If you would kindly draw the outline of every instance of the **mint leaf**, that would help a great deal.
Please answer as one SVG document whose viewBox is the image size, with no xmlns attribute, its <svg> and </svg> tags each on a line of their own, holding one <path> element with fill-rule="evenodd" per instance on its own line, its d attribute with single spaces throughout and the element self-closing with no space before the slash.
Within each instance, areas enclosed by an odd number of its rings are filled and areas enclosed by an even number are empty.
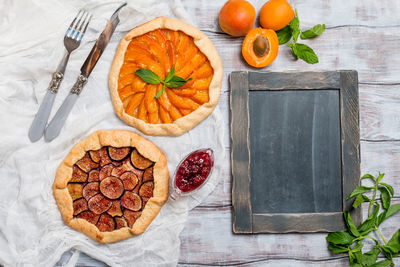
<svg viewBox="0 0 400 267">
<path fill-rule="evenodd" d="M 295 15 L 291 22 L 290 21 L 289 25 L 291 29 L 292 34 L 294 43 L 296 43 L 298 39 L 298 37 L 301 31 L 300 29 L 300 25 L 297 9 L 295 11 Z"/>
<path fill-rule="evenodd" d="M 162 89 L 158 91 L 155 97 L 154 98 L 156 99 L 160 97 L 164 91 L 165 89 L 165 84 L 163 84 Z"/>
<path fill-rule="evenodd" d="M 381 193 L 381 199 L 383 208 L 386 210 L 389 208 L 391 199 L 390 194 L 387 188 L 385 187 L 380 187 L 378 188 Z"/>
<path fill-rule="evenodd" d="M 391 261 L 389 260 L 382 260 L 384 261 L 380 261 L 372 265 L 369 266 L 371 267 L 387 267 L 391 266 Z"/>
<path fill-rule="evenodd" d="M 313 38 L 317 36 L 318 36 L 324 32 L 325 28 L 325 24 L 318 24 L 312 27 L 312 28 L 301 33 L 301 39 L 306 39 Z"/>
<path fill-rule="evenodd" d="M 355 199 L 352 206 L 354 207 L 352 208 L 356 208 L 360 206 L 361 204 L 361 203 L 370 201 L 370 199 L 368 197 L 361 194 L 359 194 Z"/>
<path fill-rule="evenodd" d="M 377 259 L 379 254 L 380 254 L 380 250 L 376 247 L 375 248 L 367 252 L 362 255 L 362 264 L 369 266 L 375 263 Z"/>
<path fill-rule="evenodd" d="M 338 245 L 349 245 L 353 243 L 353 241 L 355 238 L 347 232 L 332 232 L 331 234 L 330 232 L 326 238 L 327 241 L 333 244 Z"/>
<path fill-rule="evenodd" d="M 385 174 L 384 173 L 380 173 L 379 171 L 379 176 L 377 178 L 376 182 L 379 183 L 383 178 Z"/>
<path fill-rule="evenodd" d="M 400 204 L 395 204 L 391 206 L 390 206 L 387 210 L 386 214 L 385 219 L 391 216 L 396 213 L 400 210 Z"/>
<path fill-rule="evenodd" d="M 387 245 L 392 248 L 393 254 L 398 254 L 400 251 L 400 229 L 398 230 L 397 230 L 389 241 Z"/>
<path fill-rule="evenodd" d="M 360 186 L 353 190 L 353 192 L 345 199 L 348 200 L 358 195 L 368 191 L 372 189 L 374 189 L 374 187 L 372 187 Z"/>
<path fill-rule="evenodd" d="M 359 237 L 360 235 L 359 230 L 358 232 L 357 228 L 354 223 L 349 212 L 347 211 L 345 211 L 344 214 L 344 218 L 348 229 L 353 236 Z"/>
<path fill-rule="evenodd" d="M 337 245 L 335 245 L 331 243 L 328 245 L 328 249 L 335 253 L 336 254 L 347 252 L 350 250 L 348 247 Z"/>
<path fill-rule="evenodd" d="M 283 44 L 287 43 L 290 40 L 292 36 L 292 31 L 290 26 L 288 25 L 282 29 L 277 31 L 276 33 L 278 37 L 279 43 L 280 45 Z"/>
<path fill-rule="evenodd" d="M 174 88 L 179 87 L 183 85 L 188 81 L 192 80 L 192 78 L 190 78 L 186 80 L 178 76 L 173 76 L 170 80 L 170 81 L 165 83 L 166 86 L 170 88 Z"/>
<path fill-rule="evenodd" d="M 376 181 L 375 177 L 370 174 L 366 174 L 360 178 L 363 179 L 370 179 L 375 182 Z"/>
<path fill-rule="evenodd" d="M 372 231 L 374 230 L 377 216 L 379 211 L 379 205 L 376 205 L 374 211 L 372 215 L 360 225 L 357 229 L 360 233 L 360 234 L 364 236 L 368 234 Z"/>
<path fill-rule="evenodd" d="M 318 58 L 314 51 L 308 46 L 304 44 L 296 43 L 290 43 L 286 45 L 292 48 L 292 50 L 293 54 L 296 59 L 299 58 L 303 59 L 306 62 L 312 64 L 318 63 Z"/>
<path fill-rule="evenodd" d="M 141 68 L 143 69 L 139 69 L 134 73 L 137 75 L 144 81 L 151 84 L 159 84 L 161 81 L 161 79 L 157 74 L 150 70 Z"/>
<path fill-rule="evenodd" d="M 385 186 L 389 191 L 392 196 L 394 195 L 394 191 L 393 187 L 388 184 L 381 182 L 378 184 Z"/>
<path fill-rule="evenodd" d="M 172 67 L 166 78 L 164 79 L 164 83 L 165 83 L 169 82 L 172 78 L 174 76 L 175 72 L 174 66 L 172 66 Z"/>
</svg>

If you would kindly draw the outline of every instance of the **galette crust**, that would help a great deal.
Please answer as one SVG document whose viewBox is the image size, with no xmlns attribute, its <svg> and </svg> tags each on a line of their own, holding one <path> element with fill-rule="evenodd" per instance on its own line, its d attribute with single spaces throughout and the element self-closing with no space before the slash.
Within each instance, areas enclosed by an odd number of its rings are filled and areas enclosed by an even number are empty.
<svg viewBox="0 0 400 267">
<path fill-rule="evenodd" d="M 53 194 L 63 219 L 66 224 L 75 229 L 85 234 L 91 238 L 101 243 L 109 243 L 119 241 L 143 233 L 158 213 L 168 197 L 169 174 L 165 155 L 151 142 L 139 135 L 133 132 L 124 130 L 110 130 L 106 131 L 97 131 L 75 145 L 63 161 L 58 168 L 53 186 Z M 72 166 L 80 159 L 84 156 L 87 151 L 99 149 L 104 146 L 123 147 L 131 146 L 136 148 L 140 154 L 149 159 L 155 163 L 153 168 L 154 182 L 153 197 L 150 198 L 144 208 L 141 215 L 131 227 L 126 227 L 109 232 L 102 232 L 94 225 L 83 219 L 73 217 L 73 201 L 66 186 L 72 177 Z"/>
<path fill-rule="evenodd" d="M 210 39 L 203 33 L 195 27 L 180 20 L 164 17 L 159 17 L 133 29 L 121 39 L 112 64 L 109 76 L 109 85 L 111 98 L 116 114 L 126 123 L 138 129 L 144 133 L 150 135 L 155 135 L 178 136 L 193 128 L 211 114 L 218 102 L 220 96 L 221 86 L 223 75 L 223 70 L 220 57 L 216 49 Z M 123 65 L 125 53 L 130 42 L 133 38 L 154 30 L 165 28 L 178 31 L 179 30 L 194 38 L 194 42 L 201 52 L 207 57 L 214 72 L 209 88 L 209 102 L 202 105 L 197 109 L 189 114 L 169 124 L 153 124 L 147 123 L 130 115 L 125 112 L 123 105 L 118 93 L 118 79 L 121 66 Z"/>
</svg>

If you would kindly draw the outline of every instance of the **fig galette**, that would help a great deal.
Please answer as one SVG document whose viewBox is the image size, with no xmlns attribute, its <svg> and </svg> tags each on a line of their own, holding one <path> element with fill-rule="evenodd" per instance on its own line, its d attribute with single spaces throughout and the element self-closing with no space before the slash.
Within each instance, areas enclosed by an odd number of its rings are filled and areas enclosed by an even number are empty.
<svg viewBox="0 0 400 267">
<path fill-rule="evenodd" d="M 144 232 L 148 226 L 158 213 L 168 197 L 168 186 L 169 176 L 166 157 L 153 143 L 133 132 L 120 130 L 112 130 L 108 131 L 97 131 L 82 141 L 76 144 L 58 168 L 53 187 L 54 196 L 59 209 L 66 224 L 101 243 L 107 243 L 119 241 Z"/>
</svg>

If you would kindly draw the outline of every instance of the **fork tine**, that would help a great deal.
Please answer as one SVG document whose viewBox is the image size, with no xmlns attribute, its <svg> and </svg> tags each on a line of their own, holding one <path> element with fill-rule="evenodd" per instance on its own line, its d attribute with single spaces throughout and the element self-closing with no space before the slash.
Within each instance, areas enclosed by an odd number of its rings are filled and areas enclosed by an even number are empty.
<svg viewBox="0 0 400 267">
<path fill-rule="evenodd" d="M 81 15 L 78 20 L 74 26 L 72 33 L 70 37 L 74 39 L 75 39 L 75 38 L 79 33 L 78 28 L 81 23 L 82 18 L 86 15 L 86 11 L 85 10 L 81 10 L 83 11 Z M 76 34 L 74 33 L 77 32 Z"/>
<path fill-rule="evenodd" d="M 78 39 L 78 37 L 82 28 L 83 25 L 85 21 L 88 16 L 88 12 L 84 11 L 83 15 L 82 16 L 78 21 L 75 27 L 76 31 L 76 33 L 73 37 L 72 35 L 71 38 L 76 39 Z"/>
<path fill-rule="evenodd" d="M 65 36 L 68 36 L 71 31 L 72 30 L 73 30 L 74 23 L 75 23 L 77 19 L 80 15 L 83 10 L 79 10 L 78 14 L 76 16 L 73 20 L 69 27 L 68 28 L 65 34 Z"/>
<path fill-rule="evenodd" d="M 86 24 L 83 31 L 82 30 L 81 35 L 78 39 L 78 41 L 81 41 L 85 33 L 89 23 L 91 20 L 93 15 L 90 15 L 89 19 L 86 21 Z"/>
</svg>

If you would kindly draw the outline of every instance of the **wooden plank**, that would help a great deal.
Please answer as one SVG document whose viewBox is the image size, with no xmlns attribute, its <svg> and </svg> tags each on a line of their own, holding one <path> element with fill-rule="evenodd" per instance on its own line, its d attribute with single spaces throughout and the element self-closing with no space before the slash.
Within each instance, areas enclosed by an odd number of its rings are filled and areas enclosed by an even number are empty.
<svg viewBox="0 0 400 267">
<path fill-rule="evenodd" d="M 360 184 L 360 142 L 359 119 L 358 86 L 358 77 L 356 71 L 340 71 L 340 83 L 341 91 L 340 89 L 341 98 L 340 96 L 341 113 L 342 157 L 343 198 L 343 209 L 347 211 L 351 210 L 352 204 L 350 200 L 346 201 L 346 197 Z M 361 209 L 351 211 L 354 222 L 358 225 L 361 221 Z"/>
<path fill-rule="evenodd" d="M 250 185 L 251 181 L 250 174 L 249 135 L 249 113 L 248 76 L 247 72 L 235 72 L 230 75 L 231 90 L 230 107 L 231 125 L 230 123 L 231 135 L 231 159 L 233 186 L 232 187 L 232 202 L 234 206 L 233 211 L 233 231 L 236 233 L 252 233 L 252 221 L 251 214 L 252 212 L 250 198 Z"/>
<path fill-rule="evenodd" d="M 253 214 L 253 233 L 311 233 L 322 232 L 341 231 L 345 230 L 342 212 L 334 212 L 332 213 L 293 213 L 295 214 L 287 213 Z"/>
<path fill-rule="evenodd" d="M 286 89 L 284 90 L 293 89 L 338 89 L 340 85 L 340 81 L 339 72 L 335 71 L 284 71 L 280 72 L 249 72 L 249 90 L 279 90 Z"/>
<path fill-rule="evenodd" d="M 307 29 L 319 23 L 325 23 L 328 28 L 337 27 L 342 27 L 357 26 L 365 28 L 367 27 L 385 29 L 389 27 L 398 27 L 400 23 L 398 19 L 394 14 L 400 14 L 400 6 L 398 2 L 392 0 L 372 1 L 371 0 L 362 2 L 343 0 L 326 1 L 310 0 L 306 1 L 302 0 L 290 0 L 291 5 L 297 9 L 300 19 L 302 29 Z M 184 0 L 183 2 L 187 10 L 190 14 L 196 25 L 202 29 L 206 29 L 209 31 L 222 32 L 218 24 L 218 15 L 221 8 L 227 0 L 217 0 L 213 1 L 205 0 Z M 258 12 L 266 0 L 248 0 L 255 8 Z M 255 24 L 258 25 L 258 18 Z"/>
<path fill-rule="evenodd" d="M 179 262 L 183 264 L 226 265 L 236 266 L 252 262 L 275 264 L 289 262 L 293 260 L 304 262 L 320 262 L 329 261 L 343 257 L 345 255 L 331 253 L 327 248 L 327 243 L 325 239 L 327 234 L 323 233 L 307 234 L 296 234 L 292 233 L 284 234 L 235 235 L 231 232 L 231 207 L 223 208 L 196 208 L 190 212 L 186 225 L 181 235 L 181 254 Z M 398 229 L 398 221 L 400 221 L 400 212 L 391 217 L 381 225 L 381 230 L 386 239 L 390 238 L 394 232 Z M 368 204 L 362 204 L 364 219 L 368 209 Z M 400 199 L 395 199 L 392 203 L 400 203 Z M 373 244 L 368 242 L 366 247 Z M 396 260 L 400 263 L 400 257 Z"/>
</svg>

